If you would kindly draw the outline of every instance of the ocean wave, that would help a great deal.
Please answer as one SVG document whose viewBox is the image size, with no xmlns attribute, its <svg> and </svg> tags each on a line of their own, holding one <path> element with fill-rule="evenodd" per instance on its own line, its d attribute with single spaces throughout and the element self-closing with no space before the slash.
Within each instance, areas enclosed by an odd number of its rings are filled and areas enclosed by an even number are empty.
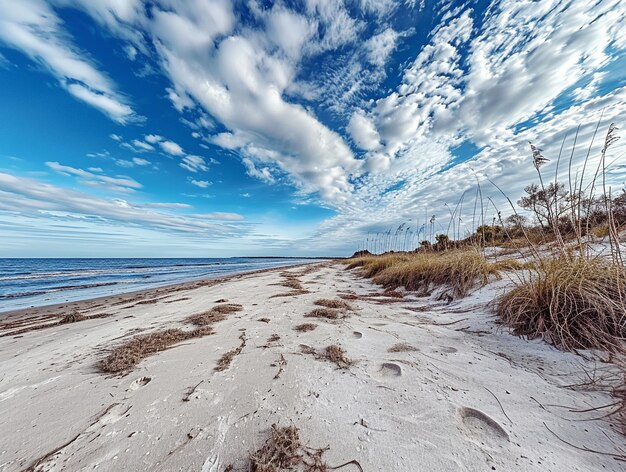
<svg viewBox="0 0 626 472">
<path fill-rule="evenodd" d="M 99 283 L 76 285 L 69 285 L 60 287 L 56 287 L 44 290 L 36 290 L 24 292 L 20 292 L 0 295 L 0 299 L 11 299 L 29 297 L 54 293 L 71 290 L 75 290 L 88 289 L 106 286 L 118 285 L 118 282 Z"/>
</svg>

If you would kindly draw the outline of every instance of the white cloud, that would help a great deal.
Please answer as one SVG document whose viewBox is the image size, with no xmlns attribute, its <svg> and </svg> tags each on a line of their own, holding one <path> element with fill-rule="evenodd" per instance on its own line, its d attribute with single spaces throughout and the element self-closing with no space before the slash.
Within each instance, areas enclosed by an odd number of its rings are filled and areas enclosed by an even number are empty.
<svg viewBox="0 0 626 472">
<path fill-rule="evenodd" d="M 301 50 L 308 38 L 314 34 L 316 27 L 315 23 L 310 23 L 306 17 L 287 10 L 281 7 L 275 6 L 267 17 L 267 32 L 270 39 L 288 56 L 292 58 L 300 58 Z"/>
<path fill-rule="evenodd" d="M 176 143 L 172 141 L 159 141 L 158 143 L 162 150 L 171 155 L 176 156 L 181 156 L 185 154 L 181 146 Z"/>
<path fill-rule="evenodd" d="M 158 143 L 158 142 L 163 140 L 162 136 L 151 134 L 149 135 L 144 136 L 144 138 L 147 143 L 154 144 Z"/>
<path fill-rule="evenodd" d="M 138 166 L 145 166 L 150 165 L 150 161 L 147 160 L 142 158 L 134 157 L 132 160 L 133 163 Z"/>
<path fill-rule="evenodd" d="M 196 186 L 200 188 L 208 188 L 211 184 L 211 182 L 203 180 L 199 180 L 191 179 L 189 181 L 191 184 Z"/>
<path fill-rule="evenodd" d="M 115 86 L 105 73 L 98 70 L 72 43 L 69 37 L 62 29 L 62 23 L 52 8 L 42 0 L 24 0 L 13 2 L 7 0 L 0 2 L 0 40 L 8 46 L 20 51 L 49 70 L 72 95 L 106 114 L 116 122 L 123 124 L 138 119 L 125 98 L 115 90 Z"/>
<path fill-rule="evenodd" d="M 269 167 L 264 167 L 258 168 L 250 158 L 243 158 L 242 161 L 246 169 L 246 173 L 250 176 L 271 184 L 275 182 L 276 180 L 270 171 Z"/>
<path fill-rule="evenodd" d="M 191 172 L 207 171 L 208 167 L 205 160 L 201 157 L 196 155 L 185 155 L 179 165 L 183 168 Z"/>
<path fill-rule="evenodd" d="M 195 214 L 192 216 L 199 218 L 214 220 L 237 221 L 243 221 L 245 218 L 241 215 L 237 213 L 221 212 L 211 212 L 213 213 Z"/>
<path fill-rule="evenodd" d="M 166 209 L 178 208 L 182 209 L 190 207 L 184 204 L 158 203 L 134 203 L 126 200 L 97 198 L 83 193 L 62 188 L 36 180 L 17 177 L 8 174 L 0 173 L 0 211 L 10 211 L 16 214 L 29 215 L 53 211 L 61 212 L 71 217 L 84 217 L 117 224 L 146 227 L 165 232 L 195 234 L 213 238 L 231 237 L 247 232 L 246 227 L 234 226 L 237 220 L 231 219 L 226 223 L 209 222 L 205 217 L 186 216 L 156 211 L 161 208 Z"/>
<path fill-rule="evenodd" d="M 347 129 L 352 138 L 359 148 L 366 150 L 373 150 L 380 147 L 380 137 L 372 120 L 359 111 L 356 111 L 350 118 Z"/>
<path fill-rule="evenodd" d="M 136 139 L 132 141 L 132 145 L 137 148 L 141 150 L 148 151 L 154 151 L 154 147 L 150 144 Z"/>
<path fill-rule="evenodd" d="M 388 58 L 396 47 L 396 45 L 399 34 L 391 28 L 387 28 L 386 30 L 370 38 L 365 44 L 369 61 L 373 64 L 382 67 L 386 64 Z"/>
<path fill-rule="evenodd" d="M 45 162 L 46 166 L 59 174 L 78 177 L 80 182 L 86 185 L 97 186 L 102 186 L 115 191 L 131 191 L 142 188 L 142 185 L 130 177 L 120 176 L 112 177 L 105 175 L 63 165 L 57 162 Z"/>
<path fill-rule="evenodd" d="M 359 32 L 363 27 L 357 20 L 351 17 L 342 0 L 306 0 L 306 8 L 309 15 L 314 17 L 318 20 L 322 27 L 322 32 L 317 42 L 311 45 L 312 49 L 320 51 L 329 50 L 333 50 L 356 40 Z"/>
<path fill-rule="evenodd" d="M 129 45 L 124 48 L 124 50 L 129 60 L 133 61 L 136 59 L 138 52 L 136 48 L 131 45 Z"/>
</svg>

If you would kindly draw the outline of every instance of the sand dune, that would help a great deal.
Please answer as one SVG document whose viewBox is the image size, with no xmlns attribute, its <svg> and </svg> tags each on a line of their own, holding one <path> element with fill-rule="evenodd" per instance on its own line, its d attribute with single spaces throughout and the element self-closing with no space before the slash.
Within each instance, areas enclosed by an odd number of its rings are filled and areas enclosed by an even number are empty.
<svg viewBox="0 0 626 472">
<path fill-rule="evenodd" d="M 52 314 L 65 314 L 71 307 L 42 310 L 5 318 L 0 327 L 0 471 L 56 470 L 249 471 L 249 455 L 264 446 L 273 425 L 297 427 L 303 444 L 324 449 L 323 462 L 344 471 L 565 471 L 624 470 L 624 463 L 611 454 L 620 455 L 623 439 L 596 408 L 615 401 L 604 392 L 571 387 L 586 382 L 585 372 L 612 373 L 612 367 L 558 351 L 543 342 L 522 340 L 498 329 L 487 304 L 507 282 L 495 282 L 464 299 L 448 304 L 406 294 L 385 295 L 382 290 L 336 263 L 242 276 L 222 283 L 192 285 L 75 305 L 81 315 L 90 318 L 61 324 Z M 132 370 L 121 375 L 103 374 L 97 366 L 112 350 L 138 335 L 168 329 L 192 330 L 186 319 L 222 303 L 239 304 L 244 308 L 211 325 L 215 333 L 189 339 L 142 359 Z M 328 303 L 314 304 L 321 299 L 346 301 L 350 306 L 334 308 Z M 316 309 L 326 309 L 338 316 L 304 316 Z"/>
</svg>

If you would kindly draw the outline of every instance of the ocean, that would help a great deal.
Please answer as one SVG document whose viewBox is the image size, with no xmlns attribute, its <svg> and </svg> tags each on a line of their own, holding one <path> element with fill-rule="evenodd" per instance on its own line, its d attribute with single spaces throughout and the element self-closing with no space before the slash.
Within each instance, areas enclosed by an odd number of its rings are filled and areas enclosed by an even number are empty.
<svg viewBox="0 0 626 472">
<path fill-rule="evenodd" d="M 109 295 L 113 295 L 206 278 L 214 278 L 262 269 L 295 265 L 315 261 L 310 259 L 276 258 L 210 258 L 200 259 L 148 258 L 82 259 L 77 258 L 7 259 L 0 259 L 0 313 L 20 309 L 88 299 Z"/>
</svg>

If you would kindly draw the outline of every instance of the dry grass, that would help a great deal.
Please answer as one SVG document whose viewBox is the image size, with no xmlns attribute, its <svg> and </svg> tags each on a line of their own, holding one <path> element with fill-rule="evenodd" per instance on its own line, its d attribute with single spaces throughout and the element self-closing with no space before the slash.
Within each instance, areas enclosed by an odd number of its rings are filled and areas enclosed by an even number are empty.
<svg viewBox="0 0 626 472">
<path fill-rule="evenodd" d="M 214 370 L 219 371 L 223 371 L 227 369 L 230 365 L 235 357 L 241 353 L 243 349 L 246 345 L 246 338 L 245 332 L 240 335 L 241 344 L 238 347 L 227 352 L 219 359 L 217 364 Z"/>
<path fill-rule="evenodd" d="M 306 332 L 311 331 L 316 329 L 318 325 L 313 323 L 304 323 L 294 327 L 294 330 L 301 332 Z"/>
<path fill-rule="evenodd" d="M 305 289 L 301 289 L 299 290 L 294 290 L 290 292 L 286 292 L 273 295 L 268 298 L 276 298 L 285 297 L 296 296 L 310 293 L 311 292 Z"/>
<path fill-rule="evenodd" d="M 329 345 L 325 350 L 325 357 L 330 361 L 336 364 L 341 368 L 347 368 L 352 365 L 353 361 L 346 356 L 346 351 L 341 347 L 337 345 Z"/>
<path fill-rule="evenodd" d="M 100 361 L 98 366 L 101 371 L 107 373 L 121 373 L 128 372 L 143 359 L 153 354 L 167 349 L 176 344 L 186 340 L 213 334 L 213 329 L 207 326 L 190 331 L 184 331 L 180 329 L 169 329 L 136 336 L 125 343 L 113 349 L 106 358 Z"/>
<path fill-rule="evenodd" d="M 89 319 L 89 317 L 87 317 L 81 314 L 77 311 L 75 311 L 71 313 L 66 315 L 62 318 L 59 320 L 58 324 L 65 324 L 78 322 L 83 321 Z"/>
<path fill-rule="evenodd" d="M 300 349 L 303 354 L 313 355 L 316 359 L 329 361 L 335 363 L 340 369 L 348 369 L 354 362 L 346 355 L 346 351 L 341 347 L 337 345 L 332 345 L 328 346 L 321 352 L 310 346 L 301 344 Z"/>
<path fill-rule="evenodd" d="M 275 342 L 281 339 L 281 337 L 277 334 L 273 334 L 268 338 L 267 343 Z"/>
<path fill-rule="evenodd" d="M 407 343 L 399 343 L 394 345 L 388 349 L 388 352 L 396 353 L 401 352 L 408 352 L 417 351 L 419 350 L 415 347 Z"/>
<path fill-rule="evenodd" d="M 366 277 L 372 277 L 374 282 L 379 284 L 390 290 L 403 287 L 411 291 L 416 291 L 426 295 L 436 288 L 442 286 L 449 287 L 452 298 L 458 298 L 466 296 L 472 289 L 487 283 L 490 276 L 497 275 L 504 262 L 496 263 L 489 262 L 479 251 L 471 250 L 458 250 L 440 253 L 421 252 L 421 253 L 362 258 L 349 266 L 359 263 L 361 267 L 361 274 Z"/>
<path fill-rule="evenodd" d="M 605 350 L 611 352 L 626 352 L 624 340 L 626 339 L 626 270 L 622 267 L 600 259 L 587 260 L 583 258 L 575 260 L 556 259 L 545 261 L 527 278 L 517 283 L 515 287 L 498 300 L 497 311 L 502 320 L 511 327 L 516 334 L 527 336 L 531 338 L 542 337 L 563 350 L 583 349 L 588 348 Z"/>
<path fill-rule="evenodd" d="M 352 310 L 351 305 L 346 302 L 342 300 L 334 299 L 319 299 L 315 301 L 314 300 L 314 304 L 320 306 L 328 308 L 335 309 Z"/>
<path fill-rule="evenodd" d="M 0 330 L 8 330 L 0 334 L 0 338 L 4 337 L 22 335 L 29 332 L 40 330 L 83 321 L 110 317 L 112 314 L 108 313 L 104 313 L 87 316 L 82 315 L 76 309 L 73 312 L 65 315 L 56 315 L 40 317 L 36 320 L 42 323 L 34 324 L 27 324 L 33 321 L 30 319 L 22 320 L 10 323 L 4 323 L 0 325 Z M 54 319 L 58 317 L 58 321 L 53 322 L 49 322 L 50 319 Z M 20 329 L 14 329 L 22 326 L 26 326 Z"/>
<path fill-rule="evenodd" d="M 226 319 L 226 315 L 240 311 L 244 308 L 240 305 L 236 304 L 221 304 L 215 306 L 208 311 L 207 312 L 195 314 L 190 316 L 185 319 L 186 322 L 197 326 L 206 326 Z"/>
<path fill-rule="evenodd" d="M 316 449 L 303 446 L 299 437 L 299 430 L 295 426 L 285 427 L 279 427 L 275 424 L 272 424 L 271 437 L 266 441 L 265 445 L 250 455 L 250 470 L 253 472 L 276 472 L 294 470 L 309 472 L 325 472 L 329 470 L 328 466 L 322 460 L 322 456 L 326 449 Z"/>
<path fill-rule="evenodd" d="M 338 310 L 326 308 L 317 308 L 305 315 L 305 317 L 322 318 L 334 320 L 338 319 L 344 315 Z"/>
<path fill-rule="evenodd" d="M 297 278 L 293 277 L 286 277 L 284 281 L 280 283 L 280 285 L 295 290 L 303 290 L 304 288 L 301 283 Z"/>
</svg>

